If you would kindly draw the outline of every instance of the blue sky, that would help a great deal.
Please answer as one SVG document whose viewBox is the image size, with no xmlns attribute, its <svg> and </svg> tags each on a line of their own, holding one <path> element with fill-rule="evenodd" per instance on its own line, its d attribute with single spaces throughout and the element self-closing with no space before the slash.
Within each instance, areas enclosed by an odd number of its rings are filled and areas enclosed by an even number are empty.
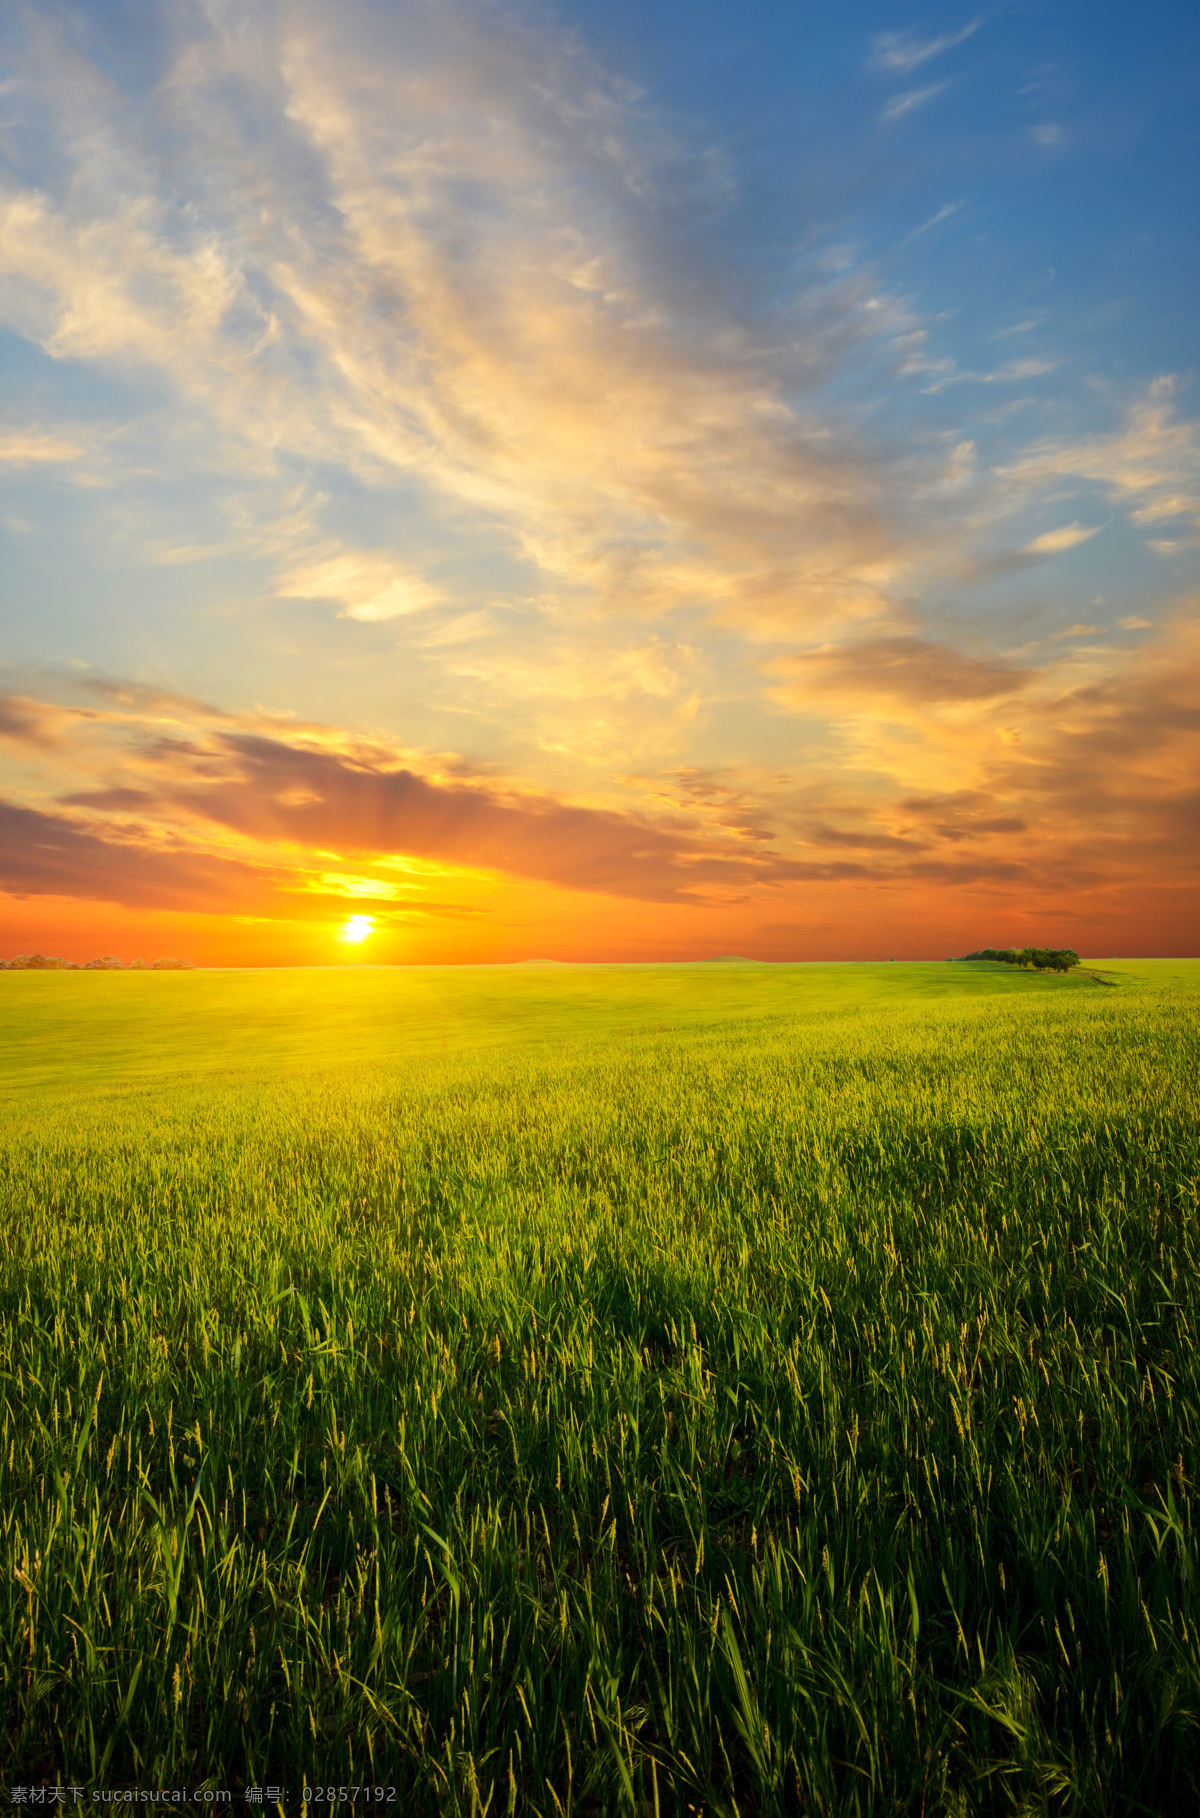
<svg viewBox="0 0 1200 1818">
<path fill-rule="evenodd" d="M 10 7 L 0 30 L 0 642 L 4 800 L 13 810 L 7 922 L 22 938 L 42 917 L 193 913 L 199 886 L 148 882 L 187 854 L 207 883 L 213 952 L 250 926 L 317 958 L 347 899 L 371 907 L 381 957 L 518 957 L 527 950 L 687 954 L 729 945 L 779 955 L 1012 938 L 1050 918 L 1071 943 L 1176 948 L 1195 924 L 1198 437 L 1195 338 L 1199 27 L 1187 8 L 642 5 L 113 4 Z M 376 785 L 403 773 L 436 793 L 452 836 L 420 816 Z M 320 757 L 327 816 L 299 805 L 296 767 Z M 39 832 L 81 855 L 46 872 Z M 543 834 L 571 826 L 554 864 Z"/>
</svg>

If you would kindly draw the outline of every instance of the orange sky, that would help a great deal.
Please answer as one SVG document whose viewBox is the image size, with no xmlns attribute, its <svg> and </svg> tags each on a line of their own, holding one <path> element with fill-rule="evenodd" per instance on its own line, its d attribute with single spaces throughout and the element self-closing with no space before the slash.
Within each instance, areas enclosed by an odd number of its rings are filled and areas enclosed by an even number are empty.
<svg viewBox="0 0 1200 1818">
<path fill-rule="evenodd" d="M 526 958 L 691 958 L 733 951 L 760 958 L 940 956 L 981 944 L 1061 944 L 1092 952 L 1183 953 L 1194 951 L 1197 898 L 1194 782 L 1200 735 L 1200 664 L 1185 622 L 1122 677 L 1069 689 L 1036 705 L 939 703 L 879 705 L 880 682 L 873 674 L 860 736 L 906 742 L 907 777 L 817 778 L 806 791 L 768 778 L 752 793 L 690 768 L 645 787 L 639 809 L 592 806 L 430 762 L 382 743 L 262 714 L 236 717 L 151 687 L 90 681 L 61 685 L 57 701 L 10 697 L 0 732 L 41 791 L 43 806 L 0 807 L 7 865 L 21 892 L 0 897 L 0 943 L 85 959 L 101 948 L 149 958 L 170 951 L 210 964 L 491 961 Z M 937 769 L 955 773 L 956 788 L 930 786 Z M 350 916 L 367 939 L 345 940 Z"/>
</svg>

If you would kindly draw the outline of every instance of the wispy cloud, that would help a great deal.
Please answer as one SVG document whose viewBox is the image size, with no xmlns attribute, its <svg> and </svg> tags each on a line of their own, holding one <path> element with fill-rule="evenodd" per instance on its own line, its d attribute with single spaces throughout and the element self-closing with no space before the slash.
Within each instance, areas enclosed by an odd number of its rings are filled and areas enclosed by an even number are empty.
<svg viewBox="0 0 1200 1818">
<path fill-rule="evenodd" d="M 930 385 L 925 388 L 930 393 L 943 390 L 949 386 L 973 383 L 989 385 L 1002 385 L 1017 384 L 1041 377 L 1055 370 L 1059 364 L 1057 360 L 1033 357 L 1009 361 L 994 369 L 982 372 L 968 369 L 935 371 Z"/>
<path fill-rule="evenodd" d="M 982 26 L 983 18 L 980 14 L 958 30 L 931 38 L 922 39 L 913 32 L 885 32 L 873 37 L 868 63 L 870 69 L 886 73 L 906 74 L 913 69 L 967 41 Z"/>
<path fill-rule="evenodd" d="M 1042 533 L 1024 546 L 1023 553 L 1029 555 L 1044 555 L 1061 553 L 1078 546 L 1097 534 L 1103 526 L 1086 527 L 1077 522 Z"/>
<path fill-rule="evenodd" d="M 705 249 L 694 192 L 696 162 L 571 42 L 465 6 L 368 15 L 252 8 L 235 33 L 217 12 L 193 16 L 171 71 L 135 129 L 118 92 L 47 23 L 28 62 L 29 132 L 55 139 L 64 177 L 53 188 L 9 181 L 0 194 L 0 317 L 54 356 L 155 378 L 173 404 L 168 460 L 188 458 L 262 488 L 308 468 L 309 504 L 271 505 L 277 519 L 304 518 L 283 558 L 284 597 L 325 598 L 348 617 L 400 616 L 433 599 L 402 546 L 311 555 L 330 469 L 374 490 L 410 486 L 416 509 L 531 567 L 548 597 L 641 616 L 692 606 L 723 616 L 820 617 L 871 597 L 906 543 L 906 464 L 823 402 L 822 390 L 862 347 L 909 371 L 919 325 L 863 273 L 807 271 L 772 339 L 727 307 L 725 277 Z M 152 559 L 176 563 L 236 547 L 265 554 L 261 506 L 256 519 L 208 542 L 154 533 Z M 677 273 L 659 255 L 664 232 L 676 235 L 694 210 L 694 245 Z M 184 145 L 199 188 L 191 207 L 178 207 L 172 146 Z"/>
<path fill-rule="evenodd" d="M 881 124 L 889 124 L 901 119 L 925 105 L 943 92 L 950 85 L 947 81 L 907 91 L 892 98 L 880 111 L 878 118 Z"/>
<path fill-rule="evenodd" d="M 1040 377 L 1055 369 L 1056 361 L 1043 358 L 1032 357 L 1024 359 L 1010 361 L 988 373 L 978 375 L 981 382 L 1006 384 L 1024 381 L 1031 378 Z"/>
<path fill-rule="evenodd" d="M 397 564 L 391 557 L 343 551 L 301 563 L 282 576 L 276 586 L 279 597 L 335 601 L 344 615 L 367 622 L 384 620 L 423 611 L 440 604 L 445 595 L 418 573 Z"/>
<path fill-rule="evenodd" d="M 850 698 L 868 707 L 882 696 L 917 703 L 951 702 L 985 700 L 1015 693 L 1032 679 L 1029 672 L 996 660 L 975 658 L 954 648 L 913 637 L 898 636 L 867 639 L 854 644 L 776 659 L 774 668 L 787 678 L 784 692 L 793 699 Z"/>
<path fill-rule="evenodd" d="M 53 748 L 57 741 L 57 735 L 65 725 L 69 725 L 72 716 L 60 707 L 31 697 L 13 694 L 0 697 L 0 739 L 12 741 L 16 746 Z"/>
<path fill-rule="evenodd" d="M 376 494 L 408 487 L 429 548 L 437 535 L 524 565 L 526 594 L 549 612 L 649 618 L 680 610 L 746 629 L 803 624 L 828 635 L 889 605 L 932 549 L 971 534 L 929 503 L 946 497 L 940 452 L 870 437 L 825 391 L 855 359 L 882 360 L 901 378 L 1013 385 L 1053 371 L 1055 360 L 1029 358 L 970 375 L 930 343 L 930 326 L 852 266 L 829 277 L 813 266 L 773 327 L 729 309 L 721 272 L 706 265 L 702 231 L 678 272 L 663 264 L 657 244 L 689 218 L 698 161 L 573 41 L 464 5 L 392 14 L 251 9 L 235 32 L 220 12 L 188 14 L 172 68 L 134 129 L 120 93 L 49 23 L 38 27 L 25 76 L 30 133 L 56 141 L 63 180 L 39 187 L 11 175 L 0 199 L 0 316 L 55 356 L 156 378 L 172 401 L 172 435 L 160 454 L 236 475 L 225 534 L 152 538 L 145 558 L 174 565 L 233 552 L 275 557 L 281 598 L 325 601 L 347 619 L 379 621 L 478 607 L 414 561 L 408 536 L 385 548 L 331 529 L 325 485 L 331 470 Z M 877 46 L 880 69 L 910 70 L 969 37 L 980 21 L 933 39 L 895 33 Z M 178 206 L 173 147 L 185 146 L 198 191 L 187 209 Z M 893 98 L 890 120 L 932 98 L 937 84 Z M 263 489 L 253 513 L 244 513 L 245 485 Z M 961 205 L 948 203 L 917 231 L 926 232 Z"/>
<path fill-rule="evenodd" d="M 26 429 L 16 429 L 0 426 L 0 466 L 21 467 L 72 462 L 81 458 L 86 451 L 79 443 L 58 434 Z"/>
<path fill-rule="evenodd" d="M 1101 485 L 1112 502 L 1126 507 L 1134 524 L 1146 527 L 1179 518 L 1200 526 L 1200 425 L 1180 416 L 1177 408 L 1178 382 L 1166 375 L 1157 380 L 1126 409 L 1124 423 L 1117 431 L 1033 443 L 1015 463 L 1000 470 L 1005 478 L 1028 487 L 1067 477 L 1083 478 Z"/>
<path fill-rule="evenodd" d="M 945 221 L 960 212 L 964 205 L 962 201 L 942 205 L 933 215 L 910 233 L 902 244 L 907 244 L 935 228 Z"/>
</svg>

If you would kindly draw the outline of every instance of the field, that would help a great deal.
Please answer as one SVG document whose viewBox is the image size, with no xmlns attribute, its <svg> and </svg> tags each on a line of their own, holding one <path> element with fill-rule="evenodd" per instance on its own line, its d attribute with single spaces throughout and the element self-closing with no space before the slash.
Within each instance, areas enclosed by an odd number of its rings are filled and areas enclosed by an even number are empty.
<svg viewBox="0 0 1200 1818">
<path fill-rule="evenodd" d="M 1200 1804 L 1200 1611 L 1196 1543 L 1200 962 L 1104 962 L 1103 977 L 1042 977 L 984 963 L 0 976 L 0 1786 L 197 1787 L 277 1789 L 289 1814 L 309 1787 L 394 1787 L 403 1813 L 1168 1813 Z"/>
</svg>

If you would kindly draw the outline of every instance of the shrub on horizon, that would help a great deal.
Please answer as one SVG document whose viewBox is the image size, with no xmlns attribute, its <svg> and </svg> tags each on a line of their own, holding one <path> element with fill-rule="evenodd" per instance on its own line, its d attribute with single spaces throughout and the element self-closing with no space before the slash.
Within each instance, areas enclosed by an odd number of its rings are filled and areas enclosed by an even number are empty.
<svg viewBox="0 0 1200 1818">
<path fill-rule="evenodd" d="M 189 958 L 165 957 L 149 962 L 139 958 L 130 962 L 128 966 L 117 956 L 109 954 L 82 963 L 36 953 L 16 955 L 11 961 L 0 957 L 0 970 L 195 970 L 195 963 Z"/>
<path fill-rule="evenodd" d="M 965 961 L 983 960 L 1043 970 L 1053 970 L 1064 973 L 1081 964 L 1080 956 L 1073 950 L 1067 949 L 1027 948 L 1019 950 L 986 948 L 963 956 Z"/>
<path fill-rule="evenodd" d="M 19 954 L 6 964 L 5 970 L 55 970 L 80 969 L 79 964 L 54 956 L 47 956 L 40 953 L 31 954 Z"/>
</svg>

